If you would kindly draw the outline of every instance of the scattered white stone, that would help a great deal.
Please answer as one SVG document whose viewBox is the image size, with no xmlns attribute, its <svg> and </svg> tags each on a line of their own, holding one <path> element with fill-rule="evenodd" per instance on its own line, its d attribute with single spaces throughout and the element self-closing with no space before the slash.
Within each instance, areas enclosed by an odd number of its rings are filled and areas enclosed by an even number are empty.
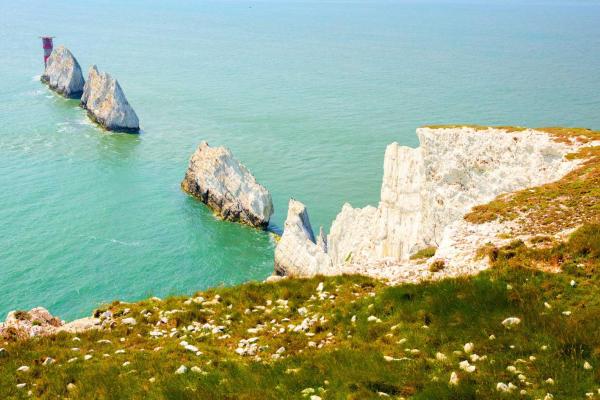
<svg viewBox="0 0 600 400">
<path fill-rule="evenodd" d="M 450 376 L 449 383 L 450 385 L 455 386 L 459 384 L 459 379 L 457 373 L 453 371 Z"/>
<path fill-rule="evenodd" d="M 573 313 L 570 311 L 563 311 L 562 314 L 566 316 L 569 316 Z"/>
<path fill-rule="evenodd" d="M 442 362 L 447 360 L 447 356 L 443 353 L 439 352 L 437 352 L 435 356 L 436 360 L 441 361 L 443 361 Z"/>
<path fill-rule="evenodd" d="M 18 389 L 22 389 L 26 387 L 27 384 L 25 383 L 19 383 L 21 384 L 17 384 L 16 386 Z"/>
<path fill-rule="evenodd" d="M 502 321 L 502 325 L 509 329 L 518 325 L 521 323 L 521 319 L 516 317 L 509 317 Z"/>
<path fill-rule="evenodd" d="M 551 309 L 552 307 L 548 302 L 544 302 L 544 307 L 548 309 Z"/>
<path fill-rule="evenodd" d="M 84 355 L 84 360 L 90 360 L 93 356 L 89 354 L 85 354 L 87 355 Z"/>
<path fill-rule="evenodd" d="M 468 360 L 464 360 L 459 363 L 459 367 L 463 370 L 470 373 L 474 372 L 476 369 L 476 367 L 475 366 L 470 364 Z"/>
<path fill-rule="evenodd" d="M 583 365 L 583 368 L 586 370 L 592 370 L 593 367 L 592 366 L 588 361 L 585 361 Z"/>
<path fill-rule="evenodd" d="M 183 374 L 187 372 L 188 370 L 188 369 L 185 365 L 181 365 L 175 372 L 175 374 Z"/>
<path fill-rule="evenodd" d="M 317 287 L 316 290 L 316 291 L 320 293 L 321 292 L 323 291 L 324 287 L 324 283 L 322 282 L 320 282 Z"/>
<path fill-rule="evenodd" d="M 507 384 L 506 384 L 502 382 L 498 382 L 496 388 L 497 391 L 504 392 L 509 392 L 510 390 L 510 389 Z"/>
<path fill-rule="evenodd" d="M 302 396 L 303 395 L 306 396 L 310 394 L 315 393 L 315 389 L 313 388 L 306 388 L 301 391 Z"/>
<path fill-rule="evenodd" d="M 17 370 L 17 372 L 28 372 L 30 371 L 30 367 L 24 365 L 24 366 L 19 367 Z"/>
<path fill-rule="evenodd" d="M 184 346 L 185 349 L 194 353 L 200 352 L 199 351 L 199 350 L 196 346 L 188 344 L 189 345 Z"/>
<path fill-rule="evenodd" d="M 67 389 L 68 391 L 72 391 L 76 389 L 76 385 L 72 383 L 68 383 L 70 384 L 67 384 Z"/>
<path fill-rule="evenodd" d="M 47 366 L 53 364 L 55 361 L 56 360 L 50 357 L 48 357 L 43 361 L 42 365 Z"/>
<path fill-rule="evenodd" d="M 474 344 L 471 342 L 464 344 L 464 352 L 468 354 L 472 352 L 474 348 Z"/>
<path fill-rule="evenodd" d="M 551 378 L 549 378 L 545 380 L 546 383 L 550 385 L 553 385 L 555 383 L 553 379 Z"/>
<path fill-rule="evenodd" d="M 494 336 L 493 334 L 489 336 L 489 340 L 495 340 L 496 339 L 495 334 Z"/>
<path fill-rule="evenodd" d="M 134 318 L 130 317 L 126 318 L 125 317 L 122 321 L 122 323 L 126 325 L 130 325 L 132 326 L 137 324 L 137 322 Z"/>
</svg>

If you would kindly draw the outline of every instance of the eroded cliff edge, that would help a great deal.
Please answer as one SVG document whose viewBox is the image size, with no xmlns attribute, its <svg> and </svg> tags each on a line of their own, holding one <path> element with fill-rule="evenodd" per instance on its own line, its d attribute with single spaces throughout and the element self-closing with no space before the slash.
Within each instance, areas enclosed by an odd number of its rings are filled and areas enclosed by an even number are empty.
<svg viewBox="0 0 600 400">
<path fill-rule="evenodd" d="M 379 205 L 357 209 L 346 203 L 333 222 L 328 237 L 321 240 L 327 246 L 318 246 L 310 227 L 307 211 L 301 203 L 291 201 L 284 232 L 275 252 L 275 271 L 278 275 L 311 276 L 316 274 L 333 275 L 343 273 L 360 273 L 388 279 L 393 282 L 410 281 L 475 273 L 487 267 L 487 261 L 477 257 L 477 250 L 488 242 L 500 245 L 509 238 L 516 222 L 489 221 L 485 223 L 472 223 L 463 218 L 474 206 L 490 202 L 500 195 L 557 181 L 579 166 L 583 160 L 568 155 L 577 152 L 580 148 L 598 145 L 581 131 L 573 130 L 568 135 L 563 131 L 502 127 L 446 126 L 440 127 L 424 127 L 417 130 L 420 146 L 413 149 L 392 142 L 385 151 L 383 179 Z M 412 261 L 410 256 L 425 248 L 436 248 L 435 256 L 424 263 Z M 433 262 L 438 262 L 438 268 L 430 268 Z M 303 227 L 298 227 L 301 221 L 307 221 Z"/>
</svg>

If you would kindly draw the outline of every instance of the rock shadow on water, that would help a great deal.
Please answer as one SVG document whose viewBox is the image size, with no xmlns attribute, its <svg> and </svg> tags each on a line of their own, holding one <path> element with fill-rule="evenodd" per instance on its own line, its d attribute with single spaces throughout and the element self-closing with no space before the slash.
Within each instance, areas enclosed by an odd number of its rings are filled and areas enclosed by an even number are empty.
<svg viewBox="0 0 600 400">
<path fill-rule="evenodd" d="M 276 232 L 282 229 L 273 224 L 269 224 L 266 230 L 256 228 L 246 224 L 241 224 L 234 221 L 223 220 L 218 214 L 193 196 L 182 194 L 184 197 L 183 205 L 186 223 L 191 226 L 191 231 L 195 233 L 190 241 L 202 241 L 203 245 L 222 247 L 223 249 L 239 247 L 239 245 L 245 243 L 252 245 L 262 241 L 266 246 L 271 236 L 279 234 Z M 232 238 L 237 239 L 232 242 Z"/>
<path fill-rule="evenodd" d="M 128 162 L 133 158 L 137 148 L 141 142 L 141 138 L 137 135 L 134 135 L 112 132 L 108 134 L 100 135 L 95 135 L 96 146 L 99 159 L 108 161 L 112 163 L 119 163 Z"/>
</svg>

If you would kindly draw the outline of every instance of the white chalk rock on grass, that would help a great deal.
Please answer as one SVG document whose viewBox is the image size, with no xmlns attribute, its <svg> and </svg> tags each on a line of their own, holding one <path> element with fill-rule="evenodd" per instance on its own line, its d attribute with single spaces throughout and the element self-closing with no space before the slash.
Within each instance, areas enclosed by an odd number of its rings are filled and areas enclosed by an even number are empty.
<svg viewBox="0 0 600 400">
<path fill-rule="evenodd" d="M 85 82 L 83 76 L 79 63 L 70 51 L 63 46 L 59 46 L 52 51 L 47 61 L 46 68 L 40 80 L 45 83 L 53 90 L 65 97 L 78 99 L 82 95 Z"/>
<path fill-rule="evenodd" d="M 90 118 L 108 130 L 113 131 L 128 132 L 135 133 L 139 131 L 139 121 L 135 112 L 128 102 L 122 89 L 117 80 L 105 72 L 99 72 L 95 65 L 89 68 L 88 78 L 83 89 L 83 93 L 81 97 L 81 106 L 88 111 Z"/>
<path fill-rule="evenodd" d="M 257 182 L 255 178 L 245 166 L 235 159 L 230 150 L 224 147 L 211 147 L 204 140 L 190 158 L 188 168 L 181 186 L 184 191 L 198 198 L 218 213 L 223 219 L 242 223 L 261 228 L 266 228 L 273 212 L 272 198 L 268 190 Z"/>
<path fill-rule="evenodd" d="M 309 219 L 307 210 L 304 204 L 291 198 L 288 207 L 288 212 L 284 227 L 284 232 L 275 249 L 275 273 L 279 275 L 303 277 L 304 276 L 313 276 L 319 274 L 330 274 L 334 271 L 331 260 L 325 251 L 325 247 L 324 242 L 317 244 Z"/>
</svg>

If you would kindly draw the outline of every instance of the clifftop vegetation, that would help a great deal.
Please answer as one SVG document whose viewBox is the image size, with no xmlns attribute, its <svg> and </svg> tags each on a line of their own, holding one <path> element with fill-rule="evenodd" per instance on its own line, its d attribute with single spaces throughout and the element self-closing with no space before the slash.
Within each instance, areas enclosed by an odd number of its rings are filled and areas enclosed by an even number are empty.
<svg viewBox="0 0 600 400">
<path fill-rule="evenodd" d="M 470 222 L 477 223 L 489 222 L 498 219 L 502 221 L 516 221 L 518 228 L 511 232 L 515 235 L 524 234 L 530 235 L 541 234 L 552 235 L 568 229 L 576 228 L 584 223 L 600 223 L 600 146 L 582 147 L 577 153 L 569 154 L 567 158 L 583 160 L 580 167 L 568 174 L 563 178 L 555 182 L 540 186 L 502 195 L 487 204 L 474 207 L 470 213 L 466 214 L 465 219 Z M 549 133 L 558 141 L 576 140 L 582 143 L 589 143 L 593 141 L 600 141 L 600 131 L 595 131 L 582 128 L 541 128 L 537 129 Z"/>
</svg>

